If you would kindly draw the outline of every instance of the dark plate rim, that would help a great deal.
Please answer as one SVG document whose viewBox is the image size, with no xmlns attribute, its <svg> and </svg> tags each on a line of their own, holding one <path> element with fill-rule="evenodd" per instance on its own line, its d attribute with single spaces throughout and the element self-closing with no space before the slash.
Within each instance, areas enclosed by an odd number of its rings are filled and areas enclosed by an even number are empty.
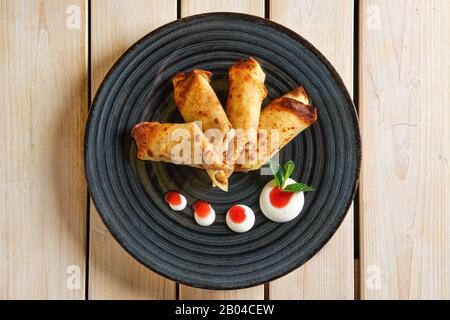
<svg viewBox="0 0 450 320">
<path fill-rule="evenodd" d="M 110 233 L 126 252 L 143 265 L 157 274 L 177 283 L 197 288 L 216 290 L 229 290 L 242 289 L 252 287 L 273 281 L 282 277 L 299 268 L 320 251 L 333 236 L 339 228 L 346 216 L 355 197 L 359 183 L 361 166 L 361 139 L 359 122 L 356 108 L 350 95 L 341 77 L 335 68 L 321 52 L 307 40 L 292 30 L 271 20 L 257 16 L 247 14 L 230 12 L 215 12 L 194 15 L 178 19 L 163 25 L 143 36 L 131 46 L 123 53 L 119 57 L 106 74 L 99 86 L 89 109 L 89 113 L 87 118 L 84 139 L 84 168 L 89 194 L 98 212 L 101 219 L 108 229 Z M 123 241 L 113 232 L 109 224 L 106 220 L 95 198 L 92 194 L 90 186 L 94 184 L 93 178 L 87 170 L 87 164 L 89 156 L 88 137 L 91 130 L 91 125 L 94 109 L 99 107 L 97 100 L 105 84 L 109 79 L 121 61 L 146 39 L 168 27 L 184 23 L 188 21 L 195 20 L 205 17 L 216 17 L 243 19 L 252 22 L 258 23 L 275 29 L 289 36 L 299 42 L 317 56 L 330 72 L 351 108 L 350 112 L 352 116 L 353 124 L 355 129 L 357 165 L 354 174 L 355 177 L 352 194 L 345 206 L 345 213 L 340 216 L 334 227 L 326 238 L 321 242 L 301 261 L 293 267 L 278 275 L 264 281 L 257 281 L 245 285 L 230 287 L 213 286 L 209 285 L 203 286 L 185 279 L 177 279 L 171 275 L 154 269 L 151 265 L 143 261 L 127 248 Z"/>
</svg>

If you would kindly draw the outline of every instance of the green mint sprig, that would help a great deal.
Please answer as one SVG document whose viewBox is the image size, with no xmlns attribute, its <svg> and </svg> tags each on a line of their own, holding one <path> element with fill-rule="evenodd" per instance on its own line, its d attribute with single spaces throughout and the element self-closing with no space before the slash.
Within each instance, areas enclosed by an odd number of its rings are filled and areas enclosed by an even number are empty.
<svg viewBox="0 0 450 320">
<path fill-rule="evenodd" d="M 275 178 L 276 185 L 284 191 L 289 192 L 308 192 L 316 190 L 312 187 L 302 183 L 297 183 L 291 184 L 286 186 L 287 181 L 292 174 L 295 168 L 295 163 L 291 160 L 287 161 L 282 167 L 277 161 L 271 159 L 268 163 L 271 170 Z"/>
</svg>

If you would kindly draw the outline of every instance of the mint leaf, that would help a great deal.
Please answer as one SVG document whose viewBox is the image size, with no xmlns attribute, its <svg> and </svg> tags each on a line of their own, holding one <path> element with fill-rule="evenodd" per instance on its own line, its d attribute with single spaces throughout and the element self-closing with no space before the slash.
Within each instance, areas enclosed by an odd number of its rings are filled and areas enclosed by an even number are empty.
<svg viewBox="0 0 450 320">
<path fill-rule="evenodd" d="M 305 184 L 301 183 L 293 183 L 295 184 L 291 184 L 285 187 L 283 190 L 289 192 L 307 192 L 314 191 L 315 189 Z"/>
<path fill-rule="evenodd" d="M 287 161 L 283 167 L 284 171 L 283 184 L 283 188 L 284 186 L 284 185 L 290 177 L 291 176 L 293 172 L 295 167 L 295 163 L 291 160 Z"/>
<path fill-rule="evenodd" d="M 271 159 L 268 163 L 269 163 L 269 166 L 275 178 L 276 184 L 277 186 L 282 187 L 284 178 L 283 175 L 283 170 L 280 165 L 277 161 Z"/>
</svg>

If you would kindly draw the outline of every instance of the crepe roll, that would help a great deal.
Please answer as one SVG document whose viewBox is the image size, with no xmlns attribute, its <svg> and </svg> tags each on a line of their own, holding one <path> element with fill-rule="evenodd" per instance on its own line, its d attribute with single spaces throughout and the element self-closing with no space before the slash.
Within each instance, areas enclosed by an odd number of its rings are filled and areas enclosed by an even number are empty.
<svg viewBox="0 0 450 320">
<path fill-rule="evenodd" d="M 256 147 L 256 132 L 258 127 L 262 101 L 267 97 L 267 90 L 264 84 L 265 78 L 265 74 L 257 61 L 251 57 L 246 60 L 241 60 L 233 65 L 229 70 L 229 81 L 230 85 L 226 107 L 226 113 L 231 124 L 236 131 L 237 136 L 236 140 L 239 139 L 239 145 L 236 145 L 237 157 L 248 154 L 250 148 Z M 242 146 L 246 151 L 242 150 Z M 243 158 L 241 161 L 245 161 Z"/>
<path fill-rule="evenodd" d="M 218 138 L 212 139 L 216 150 L 222 154 L 224 162 L 226 162 L 227 156 L 227 152 L 232 131 L 232 127 L 219 100 L 210 84 L 212 74 L 207 71 L 195 69 L 189 72 L 183 73 L 177 73 L 172 79 L 174 90 L 174 100 L 184 120 L 187 122 L 199 121 L 203 132 L 205 132 L 209 138 L 211 133 Z M 228 189 L 228 177 L 232 174 L 232 169 L 225 172 L 209 170 L 208 174 L 212 180 L 213 186 L 217 186 L 226 192 Z"/>
<path fill-rule="evenodd" d="M 294 90 L 275 100 L 263 109 L 261 113 L 258 131 L 258 140 L 257 153 L 250 155 L 250 160 L 245 163 L 235 165 L 235 171 L 247 171 L 256 170 L 260 168 L 280 150 L 292 140 L 301 132 L 315 122 L 317 118 L 317 112 L 316 108 L 310 105 L 309 98 L 303 87 L 299 87 Z"/>
<path fill-rule="evenodd" d="M 196 69 L 185 73 L 177 73 L 172 79 L 174 90 L 174 100 L 183 118 L 186 122 L 201 121 L 203 131 L 210 129 L 218 129 L 224 133 L 232 128 L 232 126 L 226 115 L 224 110 L 218 98 L 210 84 L 212 75 L 211 72 Z"/>
<path fill-rule="evenodd" d="M 231 165 L 224 164 L 220 155 L 219 155 L 195 122 L 179 124 L 167 123 L 162 124 L 158 122 L 143 122 L 134 126 L 131 132 L 131 135 L 135 142 L 137 147 L 137 156 L 139 160 L 159 161 L 190 166 L 199 168 L 217 170 L 228 170 L 233 169 Z"/>
</svg>

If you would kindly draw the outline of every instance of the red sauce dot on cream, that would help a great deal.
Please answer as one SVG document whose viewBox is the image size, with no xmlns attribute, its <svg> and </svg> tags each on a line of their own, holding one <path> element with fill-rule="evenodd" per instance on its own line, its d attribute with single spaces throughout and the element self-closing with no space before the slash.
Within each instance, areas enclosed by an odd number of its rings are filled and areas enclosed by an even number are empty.
<svg viewBox="0 0 450 320">
<path fill-rule="evenodd" d="M 201 218 L 204 218 L 209 215 L 210 211 L 210 206 L 208 202 L 201 200 L 196 200 L 198 201 L 194 202 L 192 206 L 197 215 Z"/>
<path fill-rule="evenodd" d="M 288 204 L 294 193 L 292 192 L 288 192 L 284 191 L 279 187 L 277 186 L 272 189 L 270 193 L 270 201 L 273 206 L 277 208 L 282 208 L 284 207 Z"/>
<path fill-rule="evenodd" d="M 242 207 L 238 205 L 231 207 L 229 211 L 229 216 L 232 221 L 236 223 L 241 223 L 245 220 L 246 216 L 245 209 Z"/>
<path fill-rule="evenodd" d="M 166 194 L 165 199 L 167 203 L 174 205 L 180 205 L 182 201 L 180 193 L 179 193 L 175 191 L 168 191 Z"/>
</svg>

